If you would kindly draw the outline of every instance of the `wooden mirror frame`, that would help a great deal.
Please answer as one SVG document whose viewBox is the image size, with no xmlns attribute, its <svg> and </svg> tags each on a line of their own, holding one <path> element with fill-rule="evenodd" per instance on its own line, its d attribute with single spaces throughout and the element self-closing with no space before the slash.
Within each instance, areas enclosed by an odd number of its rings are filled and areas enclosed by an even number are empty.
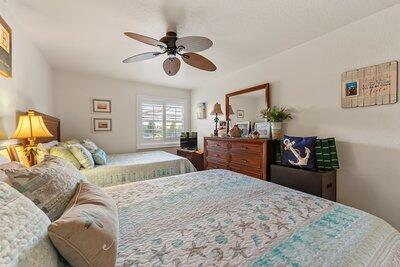
<svg viewBox="0 0 400 267">
<path fill-rule="evenodd" d="M 251 92 L 261 90 L 265 90 L 265 102 L 266 108 L 270 108 L 270 96 L 269 83 L 264 83 L 266 84 L 263 84 L 248 88 L 229 93 L 225 95 L 225 111 L 227 127 L 227 134 L 229 134 L 229 102 L 230 104 L 229 98 L 235 96 L 248 93 Z"/>
</svg>

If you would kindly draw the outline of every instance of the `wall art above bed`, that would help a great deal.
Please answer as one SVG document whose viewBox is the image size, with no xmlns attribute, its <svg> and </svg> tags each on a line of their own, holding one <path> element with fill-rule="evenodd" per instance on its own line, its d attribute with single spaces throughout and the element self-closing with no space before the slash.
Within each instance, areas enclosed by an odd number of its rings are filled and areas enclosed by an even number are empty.
<svg viewBox="0 0 400 267">
<path fill-rule="evenodd" d="M 94 132 L 111 132 L 112 130 L 112 119 L 98 118 L 93 118 L 93 128 Z"/>
<path fill-rule="evenodd" d="M 111 100 L 97 99 L 93 99 L 92 102 L 92 111 L 98 113 L 111 113 Z"/>
<path fill-rule="evenodd" d="M 10 27 L 4 20 L 0 15 L 0 37 L 1 35 L 0 42 L 0 75 L 1 75 L 8 78 L 12 77 L 12 31 Z"/>
<path fill-rule="evenodd" d="M 398 61 L 392 61 L 385 63 L 349 71 L 342 74 L 342 108 L 350 108 L 368 106 L 378 105 L 393 104 L 397 102 L 397 91 Z"/>
</svg>

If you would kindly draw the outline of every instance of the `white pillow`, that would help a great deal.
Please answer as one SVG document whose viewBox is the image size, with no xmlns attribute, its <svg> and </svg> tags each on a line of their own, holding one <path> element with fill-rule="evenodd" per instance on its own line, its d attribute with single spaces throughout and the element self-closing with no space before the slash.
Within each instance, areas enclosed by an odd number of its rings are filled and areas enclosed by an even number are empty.
<svg viewBox="0 0 400 267">
<path fill-rule="evenodd" d="M 55 146 L 58 145 L 59 142 L 55 140 L 56 141 L 53 141 L 45 143 L 39 143 L 37 146 L 37 151 L 36 149 L 37 154 L 36 158 L 38 163 L 42 162 L 44 160 L 44 156 L 49 155 L 50 155 L 50 149 Z"/>
<path fill-rule="evenodd" d="M 0 266 L 58 266 L 59 260 L 57 252 L 49 239 L 47 229 L 50 224 L 49 218 L 32 202 L 13 188 L 0 181 Z"/>
<path fill-rule="evenodd" d="M 82 142 L 82 144 L 90 153 L 94 154 L 95 152 L 99 147 L 92 141 L 88 139 L 84 139 Z"/>
</svg>

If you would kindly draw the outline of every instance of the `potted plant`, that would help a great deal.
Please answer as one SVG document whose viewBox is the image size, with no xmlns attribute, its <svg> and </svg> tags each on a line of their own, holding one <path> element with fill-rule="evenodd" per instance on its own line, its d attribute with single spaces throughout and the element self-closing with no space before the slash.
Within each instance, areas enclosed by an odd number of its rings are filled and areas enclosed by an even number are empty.
<svg viewBox="0 0 400 267">
<path fill-rule="evenodd" d="M 272 108 L 262 109 L 260 112 L 261 117 L 265 119 L 266 119 L 266 121 L 270 123 L 271 127 L 272 139 L 280 139 L 283 137 L 282 126 L 282 122 L 289 119 L 293 119 L 292 118 L 291 114 L 287 108 L 283 107 L 279 107 L 273 106 Z"/>
</svg>

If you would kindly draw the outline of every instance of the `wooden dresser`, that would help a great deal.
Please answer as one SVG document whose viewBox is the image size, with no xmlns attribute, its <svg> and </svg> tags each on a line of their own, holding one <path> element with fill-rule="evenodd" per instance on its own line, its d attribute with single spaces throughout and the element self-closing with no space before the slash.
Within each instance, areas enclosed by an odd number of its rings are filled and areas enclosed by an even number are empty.
<svg viewBox="0 0 400 267">
<path fill-rule="evenodd" d="M 262 139 L 232 138 L 208 137 L 204 137 L 204 165 L 205 169 L 227 169 L 264 180 L 270 180 L 270 171 L 271 165 L 275 160 L 275 155 L 276 141 L 272 140 Z"/>
</svg>

